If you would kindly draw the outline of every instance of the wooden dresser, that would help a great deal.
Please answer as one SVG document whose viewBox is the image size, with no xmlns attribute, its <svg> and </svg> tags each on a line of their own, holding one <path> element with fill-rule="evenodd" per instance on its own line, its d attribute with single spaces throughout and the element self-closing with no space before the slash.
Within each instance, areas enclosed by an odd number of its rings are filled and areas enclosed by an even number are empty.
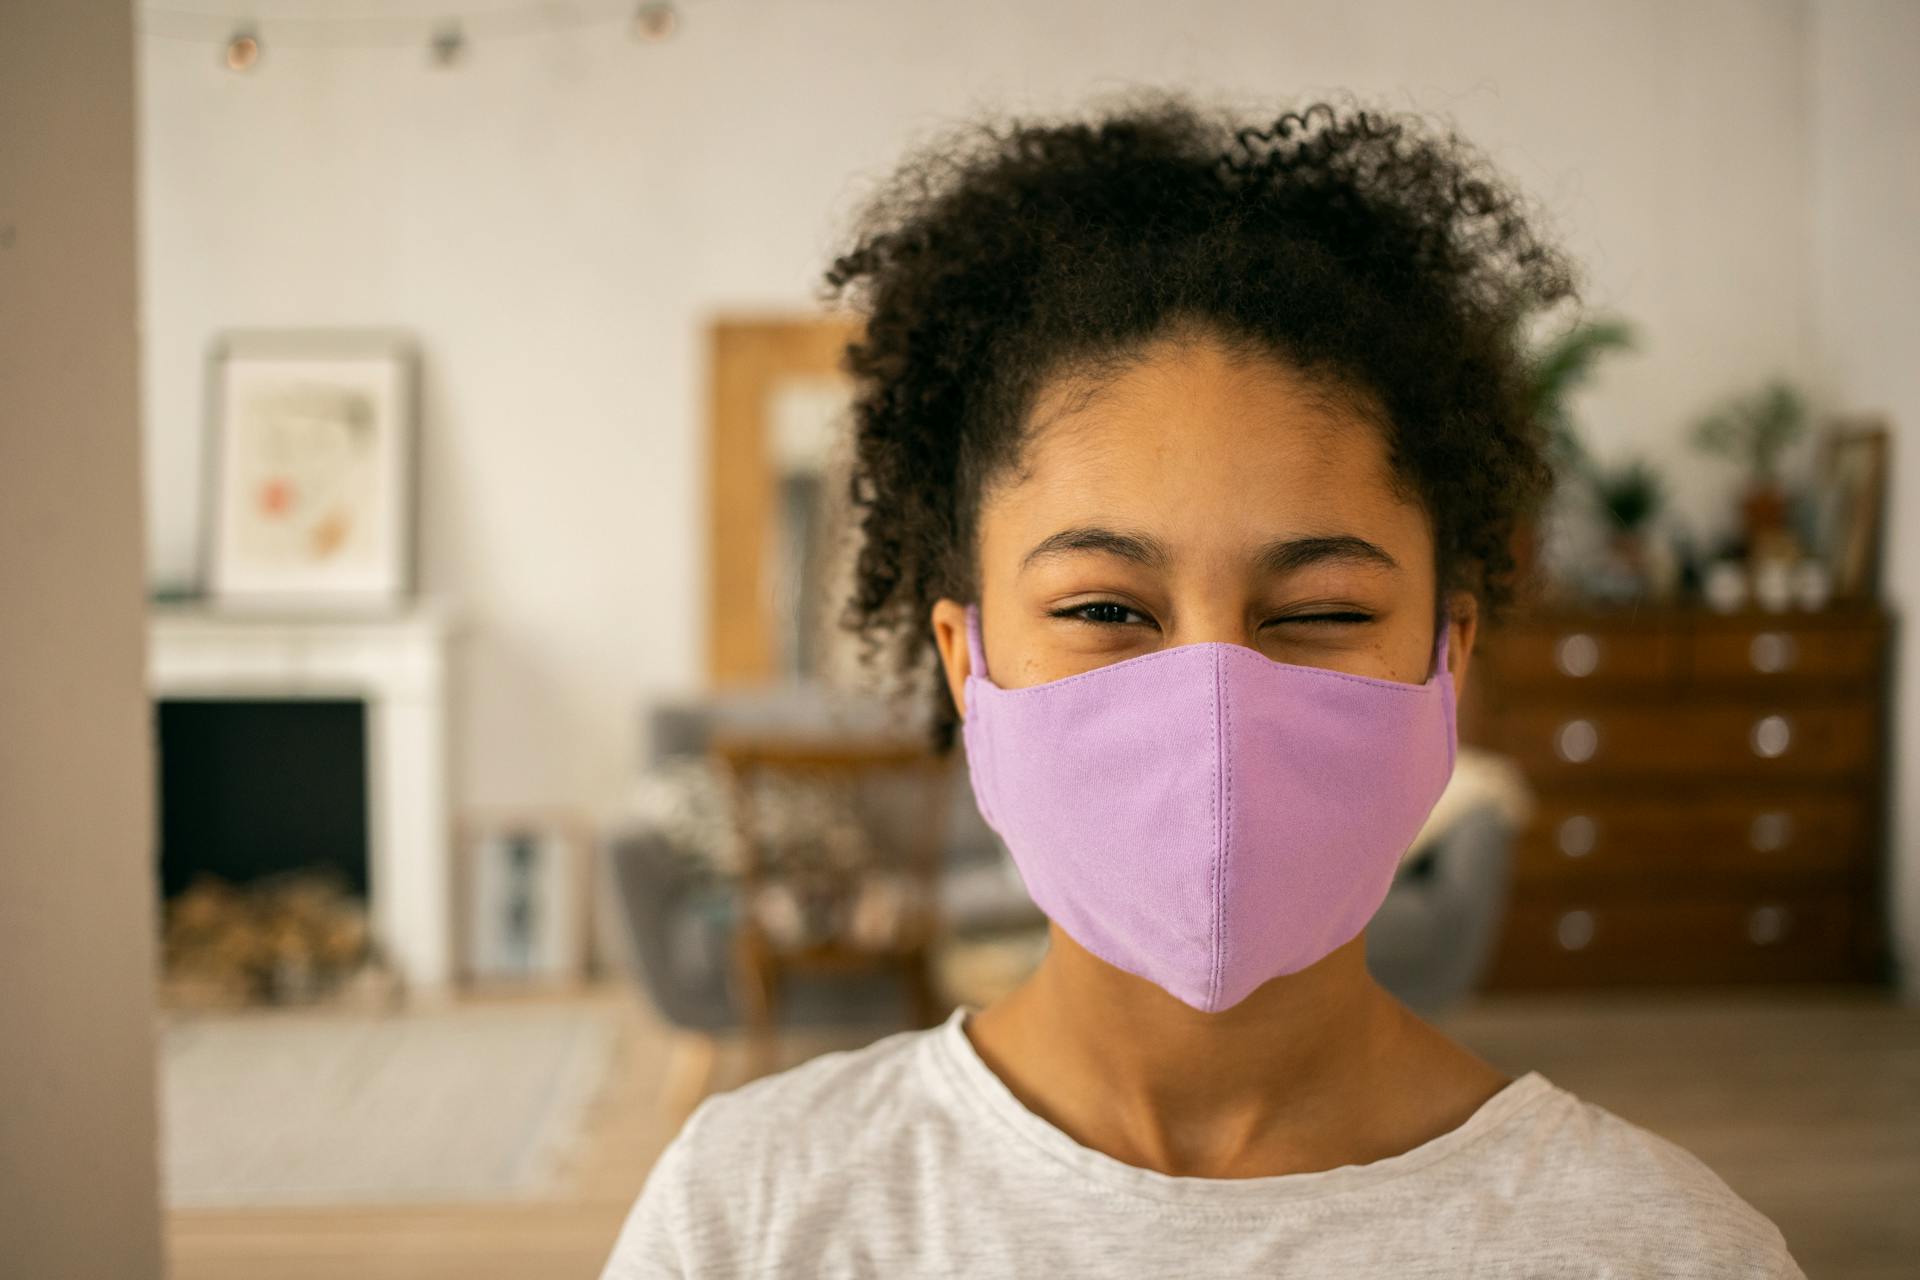
<svg viewBox="0 0 1920 1280">
<path fill-rule="evenodd" d="M 1508 920 L 1486 985 L 1499 990 L 1620 984 L 1884 980 L 1887 961 L 1882 892 L 1887 616 L 1875 608 L 1837 609 L 1817 613 L 1721 615 L 1695 609 L 1645 607 L 1602 613 L 1535 611 L 1484 633 L 1474 656 L 1461 723 L 1462 738 L 1516 759 L 1536 793 L 1538 810 L 1517 843 Z"/>
</svg>

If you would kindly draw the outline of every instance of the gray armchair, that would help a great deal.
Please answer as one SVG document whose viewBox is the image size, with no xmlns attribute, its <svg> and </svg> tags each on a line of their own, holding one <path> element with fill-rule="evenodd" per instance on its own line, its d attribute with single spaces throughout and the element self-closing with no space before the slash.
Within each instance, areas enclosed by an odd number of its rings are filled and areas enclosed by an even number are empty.
<svg viewBox="0 0 1920 1280">
<path fill-rule="evenodd" d="M 1509 816 L 1490 802 L 1464 810 L 1441 834 L 1404 860 L 1383 904 L 1366 930 L 1366 963 L 1377 981 L 1421 1016 L 1437 1014 L 1472 991 L 1483 976 L 1505 919 L 1514 829 Z"/>
<path fill-rule="evenodd" d="M 601 851 L 627 953 L 636 976 L 663 1019 L 682 1030 L 712 1033 L 741 1027 L 742 1008 L 734 990 L 732 935 L 737 904 L 725 881 L 712 876 L 665 831 L 623 822 L 601 833 Z M 797 730 L 878 733 L 897 725 L 899 713 L 889 704 L 800 689 L 721 695 L 698 702 L 660 705 L 652 712 L 649 729 L 651 763 L 701 757 L 715 732 Z M 955 757 L 958 774 L 951 789 L 940 891 L 943 918 L 949 931 L 962 934 L 1041 927 L 1045 921 L 1024 894 L 997 839 L 978 816 L 965 775 L 965 758 Z M 847 976 L 819 982 L 795 979 L 781 1005 L 780 1022 L 787 1027 L 892 1025 L 901 1019 L 903 995 L 895 980 Z"/>
</svg>

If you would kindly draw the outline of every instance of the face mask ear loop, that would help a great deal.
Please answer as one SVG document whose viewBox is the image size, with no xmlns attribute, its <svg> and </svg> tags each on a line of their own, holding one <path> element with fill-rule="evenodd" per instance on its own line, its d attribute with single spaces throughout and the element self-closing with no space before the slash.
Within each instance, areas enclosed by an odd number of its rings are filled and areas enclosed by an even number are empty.
<svg viewBox="0 0 1920 1280">
<path fill-rule="evenodd" d="M 987 668 L 981 631 L 978 605 L 970 602 L 966 607 L 966 630 L 971 674 L 990 681 Z"/>
<path fill-rule="evenodd" d="M 1455 692 L 1451 675 L 1446 668 L 1450 629 L 1449 621 L 1444 613 L 1438 619 L 1431 680 L 1441 682 L 1441 700 L 1445 710 L 1448 764 L 1447 771 L 1450 779 L 1456 767 L 1459 747 L 1457 735 Z"/>
<path fill-rule="evenodd" d="M 1446 595 L 1443 590 L 1434 600 L 1434 651 L 1428 655 L 1433 668 L 1427 674 L 1427 679 L 1446 676 L 1446 648 L 1448 644 L 1448 631 L 1452 631 L 1452 618 L 1448 618 Z"/>
</svg>

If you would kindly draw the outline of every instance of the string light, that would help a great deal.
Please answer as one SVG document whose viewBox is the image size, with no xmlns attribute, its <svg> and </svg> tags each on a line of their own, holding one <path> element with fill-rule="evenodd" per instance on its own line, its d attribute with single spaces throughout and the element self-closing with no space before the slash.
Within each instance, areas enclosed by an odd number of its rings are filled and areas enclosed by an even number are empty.
<svg viewBox="0 0 1920 1280">
<path fill-rule="evenodd" d="M 644 41 L 659 41 L 670 37 L 678 26 L 678 14 L 673 4 L 660 0 L 647 0 L 640 4 L 634 15 L 632 29 L 635 37 Z"/>
<path fill-rule="evenodd" d="M 466 46 L 466 39 L 460 23 L 455 19 L 444 23 L 434 32 L 430 47 L 434 63 L 439 66 L 450 67 L 462 60 Z"/>
<path fill-rule="evenodd" d="M 258 61 L 261 49 L 258 37 L 251 30 L 241 29 L 233 34 L 229 39 L 224 52 L 224 61 L 228 69 L 238 72 L 250 70 Z"/>
<path fill-rule="evenodd" d="M 253 70 L 261 59 L 269 36 L 276 47 L 354 49 L 413 46 L 426 49 L 432 66 L 451 67 L 466 61 L 472 43 L 534 35 L 625 21 L 634 40 L 659 44 L 679 32 L 685 4 L 669 0 L 587 0 L 530 0 L 520 3 L 441 15 L 435 20 L 392 13 L 342 15 L 322 10 L 320 15 L 285 14 L 266 17 L 174 8 L 162 4 L 140 5 L 136 10 L 139 33 L 157 39 L 210 43 L 220 50 L 221 65 L 237 73 Z"/>
</svg>

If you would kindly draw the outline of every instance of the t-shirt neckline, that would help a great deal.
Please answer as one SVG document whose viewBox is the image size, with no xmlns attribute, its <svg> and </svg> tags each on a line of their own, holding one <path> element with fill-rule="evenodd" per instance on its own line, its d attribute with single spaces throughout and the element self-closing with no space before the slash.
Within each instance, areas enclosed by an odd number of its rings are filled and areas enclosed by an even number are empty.
<svg viewBox="0 0 1920 1280">
<path fill-rule="evenodd" d="M 1135 1166 L 1084 1145 L 1027 1108 L 981 1058 L 963 1029 L 966 1017 L 977 1010 L 963 1005 L 956 1008 L 930 1039 L 936 1060 L 949 1079 L 976 1108 L 1026 1144 L 1094 1184 L 1114 1192 L 1197 1209 L 1230 1209 L 1273 1205 L 1276 1201 L 1308 1199 L 1363 1190 L 1461 1154 L 1542 1101 L 1558 1088 L 1536 1069 L 1517 1076 L 1482 1104 L 1460 1125 L 1404 1152 L 1366 1163 L 1323 1170 L 1244 1178 L 1214 1178 L 1168 1174 Z"/>
</svg>

